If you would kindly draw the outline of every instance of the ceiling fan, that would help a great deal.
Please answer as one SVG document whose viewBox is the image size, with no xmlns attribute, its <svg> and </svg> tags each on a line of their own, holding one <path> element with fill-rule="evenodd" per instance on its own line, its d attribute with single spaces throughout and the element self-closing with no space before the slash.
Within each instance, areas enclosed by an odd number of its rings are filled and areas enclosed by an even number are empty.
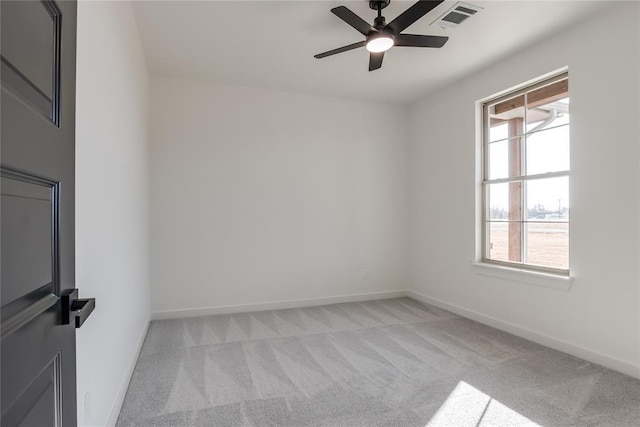
<svg viewBox="0 0 640 427">
<path fill-rule="evenodd" d="M 370 0 L 369 4 L 370 8 L 377 11 L 377 15 L 372 26 L 345 6 L 341 6 L 331 9 L 331 12 L 365 36 L 365 40 L 315 55 L 313 56 L 319 59 L 365 46 L 370 53 L 369 72 L 378 69 L 382 66 L 384 52 L 395 46 L 421 47 L 440 48 L 447 42 L 448 37 L 440 36 L 406 34 L 400 33 L 440 4 L 444 0 L 434 1 L 426 1 L 420 0 L 393 20 L 387 25 L 381 11 L 390 4 L 390 0 Z"/>
</svg>

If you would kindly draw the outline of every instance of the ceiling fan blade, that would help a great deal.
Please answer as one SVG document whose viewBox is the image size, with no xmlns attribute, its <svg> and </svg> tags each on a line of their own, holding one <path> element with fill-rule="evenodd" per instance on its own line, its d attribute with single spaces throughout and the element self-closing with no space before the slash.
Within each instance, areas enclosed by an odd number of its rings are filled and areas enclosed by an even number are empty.
<svg viewBox="0 0 640 427">
<path fill-rule="evenodd" d="M 376 31 L 373 27 L 345 6 L 339 6 L 331 9 L 332 14 L 333 13 L 345 22 L 354 28 L 362 34 L 366 36 L 372 31 Z"/>
<path fill-rule="evenodd" d="M 443 0 L 431 1 L 420 0 L 388 24 L 385 28 L 389 28 L 398 34 L 404 30 L 416 21 L 425 15 L 441 3 L 443 2 Z"/>
<path fill-rule="evenodd" d="M 374 52 L 370 53 L 369 67 L 369 71 L 372 71 L 381 68 L 383 60 L 384 54 L 384 52 L 372 53 Z"/>
<path fill-rule="evenodd" d="M 440 48 L 448 41 L 448 37 L 444 36 L 417 35 L 411 34 L 400 34 L 395 37 L 394 47 L 395 46 L 422 47 L 436 48 Z"/>
<path fill-rule="evenodd" d="M 340 53 L 355 49 L 360 47 L 364 47 L 366 45 L 366 41 L 362 41 L 349 45 L 345 46 L 325 52 L 318 54 L 314 55 L 315 58 L 319 59 L 323 58 Z"/>
</svg>

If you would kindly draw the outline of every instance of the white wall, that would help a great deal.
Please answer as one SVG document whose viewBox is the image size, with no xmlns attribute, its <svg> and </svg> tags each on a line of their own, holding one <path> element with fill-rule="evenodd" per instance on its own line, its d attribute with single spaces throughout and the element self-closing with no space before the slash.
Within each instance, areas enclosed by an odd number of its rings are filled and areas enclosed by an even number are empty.
<svg viewBox="0 0 640 427">
<path fill-rule="evenodd" d="M 96 310 L 77 333 L 78 417 L 79 424 L 101 426 L 114 424 L 150 317 L 149 304 L 148 245 L 148 74 L 131 7 L 128 2 L 78 2 L 76 179 L 76 278 L 81 297 L 96 297 Z M 86 415 L 84 398 L 89 395 Z"/>
<path fill-rule="evenodd" d="M 639 240 L 639 149 L 640 87 L 639 4 L 632 2 L 613 6 L 604 13 L 433 94 L 412 106 L 410 112 L 411 287 L 428 301 L 436 302 L 492 324 L 633 375 L 640 376 Z M 476 101 L 565 66 L 569 67 L 571 107 L 571 204 L 570 269 L 574 280 L 570 290 L 559 290 L 482 275 L 471 264 L 476 258 L 476 205 L 478 185 L 476 149 Z"/>
<path fill-rule="evenodd" d="M 178 310 L 177 315 L 202 313 L 225 306 L 233 311 L 265 306 L 261 303 L 292 301 L 308 305 L 332 297 L 398 290 L 406 288 L 407 254 L 408 191 L 406 109 L 401 107 L 168 78 L 153 78 L 151 86 L 151 178 L 152 312 L 157 313 Z"/>
</svg>

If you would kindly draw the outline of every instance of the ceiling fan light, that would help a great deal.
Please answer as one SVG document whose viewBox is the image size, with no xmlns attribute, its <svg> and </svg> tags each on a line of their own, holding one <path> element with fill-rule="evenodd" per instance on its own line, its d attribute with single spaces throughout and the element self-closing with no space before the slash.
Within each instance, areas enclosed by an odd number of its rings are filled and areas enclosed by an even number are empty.
<svg viewBox="0 0 640 427">
<path fill-rule="evenodd" d="M 387 51 L 394 45 L 394 41 L 392 37 L 388 35 L 382 35 L 375 37 L 371 38 L 367 41 L 366 48 L 369 52 L 375 53 Z"/>
</svg>

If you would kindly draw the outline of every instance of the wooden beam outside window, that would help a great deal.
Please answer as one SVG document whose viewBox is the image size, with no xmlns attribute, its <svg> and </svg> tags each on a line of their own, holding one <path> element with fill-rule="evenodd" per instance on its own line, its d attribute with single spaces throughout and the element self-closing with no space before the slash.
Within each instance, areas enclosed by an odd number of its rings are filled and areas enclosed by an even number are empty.
<svg viewBox="0 0 640 427">
<path fill-rule="evenodd" d="M 508 241 L 508 257 L 509 261 L 522 262 L 522 221 L 522 181 L 509 182 L 509 220 L 514 222 L 509 222 Z M 508 155 L 509 167 L 509 176 L 521 176 L 523 172 L 522 163 L 522 137 L 509 139 Z M 508 137 L 522 135 L 524 128 L 524 119 L 520 117 L 508 120 Z"/>
<path fill-rule="evenodd" d="M 540 88 L 527 93 L 527 108 L 530 109 L 559 100 L 568 96 L 568 79 L 565 79 Z M 524 97 L 520 96 L 499 103 L 494 106 L 494 114 L 498 115 L 511 110 L 524 106 Z"/>
</svg>

